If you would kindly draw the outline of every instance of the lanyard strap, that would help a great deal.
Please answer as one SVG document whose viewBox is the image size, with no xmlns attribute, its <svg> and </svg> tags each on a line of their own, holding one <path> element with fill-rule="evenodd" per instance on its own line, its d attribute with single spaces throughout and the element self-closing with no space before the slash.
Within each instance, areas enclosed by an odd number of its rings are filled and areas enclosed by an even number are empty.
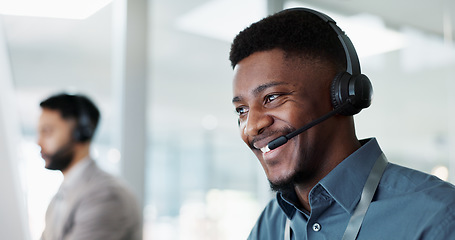
<svg viewBox="0 0 455 240">
<path fill-rule="evenodd" d="M 383 153 L 381 154 L 376 161 L 370 173 L 364 186 L 360 200 L 352 216 L 351 217 L 346 230 L 343 236 L 342 240 L 354 240 L 356 239 L 365 215 L 373 198 L 375 192 L 379 183 L 383 173 L 387 165 L 387 160 Z"/>
<path fill-rule="evenodd" d="M 376 161 L 371 171 L 363 188 L 360 200 L 349 221 L 348 225 L 344 234 L 342 240 L 354 240 L 356 239 L 365 215 L 367 211 L 375 193 L 388 162 L 384 154 L 381 154 Z M 291 239 L 290 234 L 290 219 L 287 218 L 286 223 L 284 237 L 285 240 Z"/>
<path fill-rule="evenodd" d="M 285 227 L 284 240 L 291 240 L 290 233 L 291 228 L 290 225 L 290 219 L 288 218 L 286 218 L 286 223 Z"/>
</svg>

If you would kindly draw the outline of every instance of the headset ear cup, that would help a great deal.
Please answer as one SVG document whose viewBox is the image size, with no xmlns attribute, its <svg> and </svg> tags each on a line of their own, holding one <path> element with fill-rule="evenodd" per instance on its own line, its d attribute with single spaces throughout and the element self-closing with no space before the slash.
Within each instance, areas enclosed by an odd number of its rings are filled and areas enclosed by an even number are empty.
<svg viewBox="0 0 455 240">
<path fill-rule="evenodd" d="M 77 142 L 85 142 L 91 139 L 93 134 L 93 130 L 89 117 L 85 115 L 82 115 L 78 121 L 77 125 L 74 130 L 73 135 L 73 139 Z"/>
<path fill-rule="evenodd" d="M 80 126 L 75 128 L 73 135 L 73 139 L 77 142 L 85 142 L 91 139 L 92 135 L 92 130 L 87 127 Z"/>
<path fill-rule="evenodd" d="M 363 108 L 367 108 L 371 104 L 372 88 L 371 83 L 365 75 L 361 74 L 354 76 L 346 72 L 341 72 L 333 79 L 331 87 L 331 92 L 332 104 L 334 108 L 338 108 L 343 104 L 348 101 L 351 103 L 339 114 L 343 115 L 348 116 L 354 115 L 360 112 Z"/>
<path fill-rule="evenodd" d="M 73 140 L 76 142 L 80 142 L 80 137 L 81 139 L 79 128 L 80 127 L 76 126 L 73 131 Z"/>
<path fill-rule="evenodd" d="M 369 107 L 371 104 L 373 94 L 373 90 L 372 85 L 369 79 L 366 75 L 362 74 L 359 74 L 352 78 L 352 82 L 350 88 L 350 92 L 352 92 L 352 88 L 354 91 L 352 103 L 354 106 L 360 110 Z"/>
<path fill-rule="evenodd" d="M 331 95 L 333 108 L 335 109 L 339 107 L 345 103 L 349 98 L 349 82 L 351 78 L 351 74 L 347 72 L 341 72 L 336 75 L 332 82 L 331 87 Z M 355 114 L 351 104 L 349 104 L 345 109 L 338 114 L 343 115 L 349 116 Z"/>
</svg>

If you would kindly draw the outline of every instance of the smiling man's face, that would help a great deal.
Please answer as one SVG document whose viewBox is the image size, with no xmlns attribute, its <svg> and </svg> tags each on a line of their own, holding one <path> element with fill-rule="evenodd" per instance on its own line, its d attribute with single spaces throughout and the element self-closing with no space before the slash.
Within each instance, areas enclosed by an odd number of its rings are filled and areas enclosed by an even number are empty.
<svg viewBox="0 0 455 240">
<path fill-rule="evenodd" d="M 334 122 L 328 120 L 291 139 L 285 144 L 267 153 L 263 153 L 260 149 L 265 146 L 272 140 L 278 137 L 289 133 L 297 129 L 332 110 L 330 99 L 330 83 L 336 73 L 324 67 L 321 63 L 296 57 L 285 57 L 283 50 L 275 49 L 266 51 L 257 52 L 240 61 L 235 67 L 234 71 L 233 92 L 233 103 L 239 116 L 239 126 L 241 138 L 252 150 L 259 160 L 271 184 L 275 185 L 290 184 L 294 181 L 310 181 L 314 176 L 319 175 L 325 161 L 325 149 L 324 144 L 334 129 Z"/>
</svg>

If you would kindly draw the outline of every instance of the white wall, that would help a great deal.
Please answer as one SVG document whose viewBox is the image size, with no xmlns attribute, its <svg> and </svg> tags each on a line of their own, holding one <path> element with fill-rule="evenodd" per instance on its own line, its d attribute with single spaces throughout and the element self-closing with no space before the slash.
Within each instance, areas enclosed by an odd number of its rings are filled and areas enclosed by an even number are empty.
<svg viewBox="0 0 455 240">
<path fill-rule="evenodd" d="M 20 131 L 15 104 L 14 94 L 9 61 L 9 55 L 5 43 L 2 20 L 0 17 L 0 165 L 0 190 L 1 194 L 0 201 L 0 231 L 2 239 L 7 239 L 22 240 L 29 239 L 29 231 L 26 222 L 26 207 L 25 198 L 22 187 L 20 183 L 18 168 L 19 164 L 18 152 L 20 139 Z"/>
</svg>

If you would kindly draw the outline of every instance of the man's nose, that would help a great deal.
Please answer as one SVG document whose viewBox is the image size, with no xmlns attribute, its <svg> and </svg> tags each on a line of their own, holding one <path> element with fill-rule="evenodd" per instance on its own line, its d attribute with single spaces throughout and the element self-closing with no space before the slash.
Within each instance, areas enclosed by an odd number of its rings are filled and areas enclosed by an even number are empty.
<svg viewBox="0 0 455 240">
<path fill-rule="evenodd" d="M 250 109 L 247 120 L 246 125 L 244 129 L 244 134 L 248 136 L 255 136 L 261 134 L 264 130 L 266 128 L 271 125 L 272 125 L 273 121 L 273 118 L 265 112 L 261 110 L 258 110 Z"/>
<path fill-rule="evenodd" d="M 38 146 L 39 144 L 40 148 L 42 148 L 43 139 L 40 134 L 37 138 L 36 142 Z"/>
</svg>

